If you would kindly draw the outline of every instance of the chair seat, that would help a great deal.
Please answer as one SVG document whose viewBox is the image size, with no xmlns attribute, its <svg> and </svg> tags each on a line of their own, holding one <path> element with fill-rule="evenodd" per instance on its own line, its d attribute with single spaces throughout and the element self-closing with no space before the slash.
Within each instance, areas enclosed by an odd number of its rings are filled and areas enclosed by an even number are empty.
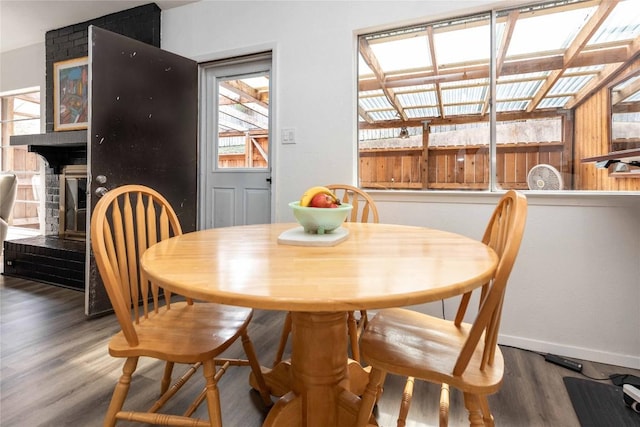
<svg viewBox="0 0 640 427">
<path fill-rule="evenodd" d="M 446 383 L 465 392 L 484 395 L 497 392 L 502 382 L 504 366 L 503 357 L 498 347 L 496 351 L 494 363 L 481 371 L 480 367 L 483 349 L 482 341 L 477 347 L 467 368 L 461 377 L 452 375 L 454 367 L 472 325 L 464 323 L 458 328 L 452 322 L 405 309 L 386 309 L 380 311 L 371 319 L 361 339 L 360 346 L 363 359 L 374 367 L 398 375 L 417 378 L 432 382 Z"/>
<path fill-rule="evenodd" d="M 135 325 L 139 341 L 138 346 L 130 346 L 121 331 L 112 337 L 109 344 L 110 355 L 117 357 L 143 356 L 159 358 L 165 360 L 178 363 L 193 363 L 214 358 L 228 348 L 247 326 L 253 315 L 253 310 L 248 308 L 229 306 L 211 303 L 196 303 L 189 305 L 185 302 L 171 303 L 171 307 L 168 311 L 163 309 L 156 313 L 150 313 L 148 319 L 141 319 L 139 324 Z"/>
</svg>

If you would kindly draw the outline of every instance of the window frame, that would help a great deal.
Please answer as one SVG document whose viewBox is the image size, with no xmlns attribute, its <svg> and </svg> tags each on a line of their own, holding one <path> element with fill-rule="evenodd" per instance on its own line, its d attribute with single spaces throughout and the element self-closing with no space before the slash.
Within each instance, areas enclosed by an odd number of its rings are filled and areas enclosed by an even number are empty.
<svg viewBox="0 0 640 427">
<path fill-rule="evenodd" d="M 385 29 L 370 33 L 364 32 L 357 34 L 356 51 L 359 58 L 356 77 L 358 88 L 357 92 L 358 118 L 357 130 L 358 136 L 357 163 L 358 185 L 370 189 L 392 189 L 383 185 L 374 185 L 372 180 L 363 179 L 363 156 L 360 145 L 362 127 L 361 123 L 362 111 L 361 96 L 365 91 L 366 86 L 361 84 L 361 68 L 363 61 L 361 54 L 363 37 L 388 33 L 399 33 L 404 30 L 419 27 L 424 27 L 447 21 L 458 21 L 468 18 L 489 17 L 490 51 L 489 101 L 490 105 L 489 115 L 490 131 L 490 137 L 488 143 L 490 149 L 489 160 L 489 182 L 485 189 L 479 191 L 499 192 L 505 189 L 497 181 L 496 160 L 497 156 L 496 127 L 498 121 L 496 104 L 501 101 L 496 99 L 496 88 L 499 80 L 496 71 L 498 60 L 499 41 L 497 31 L 497 20 L 515 11 L 519 11 L 526 8 L 547 8 L 551 6 L 555 7 L 562 2 L 554 1 L 544 1 L 532 5 L 486 11 L 482 11 L 468 16 L 456 16 L 441 20 L 394 27 L 390 26 Z M 640 190 L 640 186 L 630 190 L 620 189 L 580 189 L 570 181 L 578 174 L 579 161 L 574 153 L 575 135 L 574 120 L 571 116 L 571 133 L 563 130 L 562 135 L 563 140 L 566 144 L 570 144 L 570 150 L 563 162 L 570 166 L 568 174 L 571 185 L 559 191 L 564 192 L 594 192 L 600 194 L 610 193 L 614 194 L 627 193 L 635 194 Z M 395 190 L 418 190 L 418 188 L 408 186 L 393 188 Z M 593 2 L 579 2 L 579 8 L 585 8 L 584 4 L 593 4 Z M 430 191 L 423 185 L 419 191 Z M 423 163 L 423 174 L 426 174 L 426 167 Z M 451 190 L 452 191 L 469 191 L 469 189 Z M 564 121 L 567 117 L 557 114 Z M 585 167 L 595 167 L 592 163 Z M 529 191 L 537 191 L 526 188 L 523 189 Z M 423 121 L 423 126 L 427 127 L 424 123 L 429 119 Z M 640 180 L 628 180 L 637 181 L 640 185 Z M 374 74 L 378 71 L 374 69 Z"/>
<path fill-rule="evenodd" d="M 27 146 L 11 146 L 10 137 L 14 135 L 40 133 L 43 119 L 42 108 L 41 90 L 38 86 L 13 91 L 0 93 L 0 98 L 2 123 L 0 125 L 2 135 L 0 139 L 0 171 L 14 173 L 18 178 L 18 190 L 11 217 L 11 225 L 15 227 L 35 228 L 39 234 L 44 228 L 44 219 L 42 213 L 44 209 L 44 199 L 39 196 L 43 194 L 44 182 L 44 160 L 36 153 L 28 152 Z M 17 108 L 13 105 L 9 108 L 8 98 L 28 97 L 33 94 L 38 94 L 38 99 L 24 100 L 38 106 L 37 113 L 25 113 L 26 118 L 14 119 L 14 113 Z M 14 123 L 29 121 L 36 120 L 34 125 L 22 131 L 17 131 L 14 127 Z M 21 159 L 16 160 L 15 155 L 19 150 Z M 9 159 L 11 165 L 6 164 Z M 11 154 L 7 155 L 10 150 Z"/>
</svg>

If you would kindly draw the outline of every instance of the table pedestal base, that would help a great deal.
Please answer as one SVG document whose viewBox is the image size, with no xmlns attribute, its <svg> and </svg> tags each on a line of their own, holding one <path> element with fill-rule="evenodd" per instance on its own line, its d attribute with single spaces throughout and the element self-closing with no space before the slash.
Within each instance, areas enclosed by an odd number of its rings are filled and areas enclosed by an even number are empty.
<svg viewBox="0 0 640 427">
<path fill-rule="evenodd" d="M 303 427 L 352 426 L 355 422 L 362 392 L 368 380 L 368 370 L 361 367 L 357 362 L 349 360 L 347 356 L 347 316 L 346 312 L 326 313 L 292 312 L 292 355 L 291 362 L 282 362 L 271 369 L 263 369 L 265 380 L 272 395 L 282 396 L 271 410 L 263 425 L 269 427 Z"/>
</svg>

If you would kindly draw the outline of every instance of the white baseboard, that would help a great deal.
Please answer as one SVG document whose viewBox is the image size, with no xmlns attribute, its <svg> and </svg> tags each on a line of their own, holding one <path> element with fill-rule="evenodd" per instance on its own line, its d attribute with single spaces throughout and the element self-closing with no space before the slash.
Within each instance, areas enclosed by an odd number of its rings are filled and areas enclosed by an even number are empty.
<svg viewBox="0 0 640 427">
<path fill-rule="evenodd" d="M 549 353 L 563 356 L 573 358 L 635 369 L 640 369 L 640 356 L 614 353 L 579 347 L 565 345 L 549 342 L 528 339 L 520 337 L 499 334 L 499 344 L 510 346 L 542 353 Z"/>
</svg>

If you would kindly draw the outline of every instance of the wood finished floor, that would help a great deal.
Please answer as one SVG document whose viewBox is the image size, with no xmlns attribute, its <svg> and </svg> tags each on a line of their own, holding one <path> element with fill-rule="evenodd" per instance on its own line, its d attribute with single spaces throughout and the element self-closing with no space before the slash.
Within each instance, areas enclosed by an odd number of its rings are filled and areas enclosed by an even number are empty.
<svg viewBox="0 0 640 427">
<path fill-rule="evenodd" d="M 0 427 L 40 426 L 55 427 L 83 427 L 100 426 L 114 386 L 121 372 L 122 360 L 111 358 L 107 352 L 108 338 L 119 330 L 115 317 L 111 315 L 89 320 L 83 315 L 84 293 L 0 275 L 0 361 Z M 503 346 L 507 369 L 502 390 L 489 398 L 497 426 L 539 426 L 570 427 L 579 425 L 562 380 L 563 376 L 582 376 L 546 362 L 540 354 Z M 260 426 L 267 412 L 256 393 L 248 387 L 249 368 L 235 366 L 220 381 L 224 425 L 234 427 Z M 283 313 L 256 310 L 249 331 L 263 365 L 271 365 L 284 317 Z M 419 382 L 416 386 L 408 427 L 437 425 L 439 387 Z M 148 405 L 155 399 L 158 388 L 155 381 L 162 374 L 162 365 L 142 359 L 131 388 L 132 404 Z M 403 383 L 400 378 L 388 377 L 377 411 L 379 424 L 383 426 L 394 426 Z M 640 371 L 603 364 L 585 362 L 584 374 L 601 378 L 613 373 L 629 373 L 640 376 Z M 460 394 L 453 391 L 450 426 L 468 425 Z M 229 357 L 243 357 L 239 343 L 228 351 Z M 204 406 L 197 413 L 206 418 Z M 186 403 L 181 401 L 175 407 L 185 407 Z M 189 390 L 189 394 L 196 391 L 199 385 Z"/>
</svg>

